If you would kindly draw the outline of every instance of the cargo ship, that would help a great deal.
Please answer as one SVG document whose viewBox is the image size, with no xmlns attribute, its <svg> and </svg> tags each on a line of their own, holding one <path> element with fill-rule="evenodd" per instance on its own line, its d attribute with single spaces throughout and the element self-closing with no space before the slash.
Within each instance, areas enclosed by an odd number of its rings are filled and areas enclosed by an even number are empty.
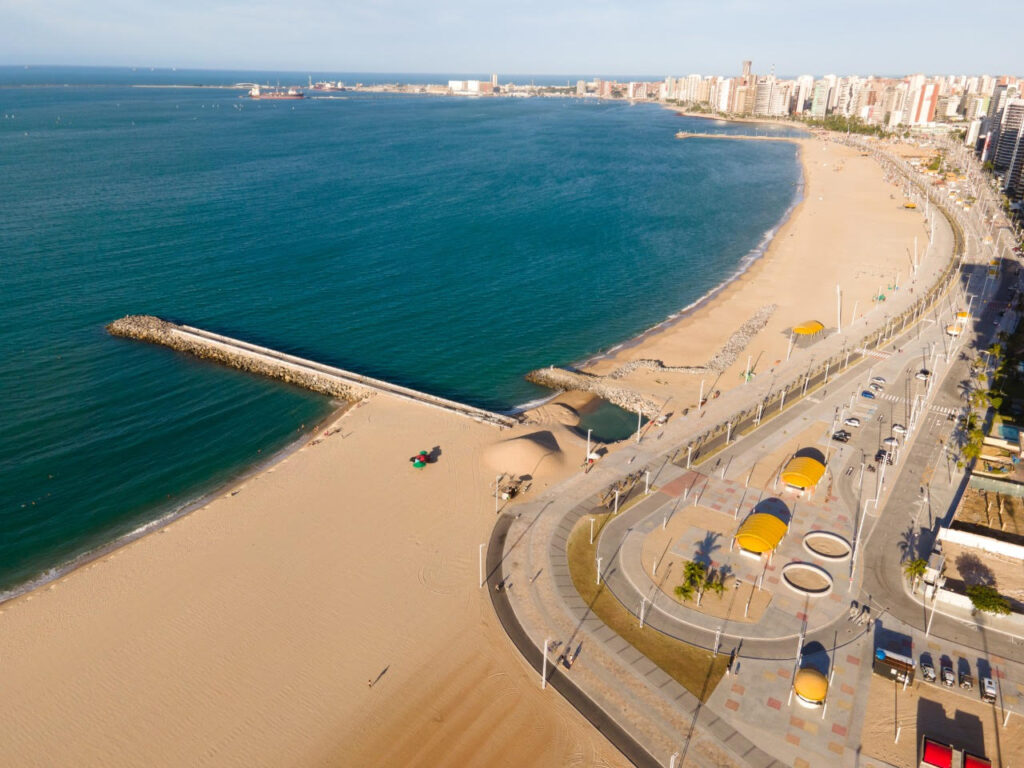
<svg viewBox="0 0 1024 768">
<path fill-rule="evenodd" d="M 249 97 L 255 99 L 277 99 L 292 100 L 304 98 L 304 92 L 300 89 L 296 87 L 289 87 L 283 90 L 281 88 L 269 89 L 263 90 L 259 84 L 252 86 L 248 93 Z"/>
</svg>

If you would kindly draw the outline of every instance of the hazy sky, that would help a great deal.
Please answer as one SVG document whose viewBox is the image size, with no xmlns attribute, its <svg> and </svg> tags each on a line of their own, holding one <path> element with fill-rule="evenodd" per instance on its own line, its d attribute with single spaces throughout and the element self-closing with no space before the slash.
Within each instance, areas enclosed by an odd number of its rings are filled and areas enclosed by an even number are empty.
<svg viewBox="0 0 1024 768">
<path fill-rule="evenodd" d="M 835 0 L 517 0 L 513 2 L 466 0 L 301 0 L 275 3 L 259 0 L 0 0 L 0 64 L 67 64 L 353 72 L 689 74 L 736 74 L 742 59 L 752 59 L 757 73 L 774 68 L 780 75 L 812 74 L 990 73 L 1024 74 L 1023 5 L 1020 0 L 959 1 Z"/>
</svg>

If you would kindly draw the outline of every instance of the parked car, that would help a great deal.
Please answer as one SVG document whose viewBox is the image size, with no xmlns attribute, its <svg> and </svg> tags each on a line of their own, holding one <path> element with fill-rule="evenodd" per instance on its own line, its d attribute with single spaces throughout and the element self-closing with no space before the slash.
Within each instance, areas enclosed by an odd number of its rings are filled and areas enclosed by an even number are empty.
<svg viewBox="0 0 1024 768">
<path fill-rule="evenodd" d="M 927 369 L 920 369 L 915 376 L 916 379 L 923 381 L 927 381 L 931 375 L 931 371 Z"/>
<path fill-rule="evenodd" d="M 850 434 L 846 432 L 837 432 L 832 435 L 832 440 L 844 443 L 849 442 Z"/>
<path fill-rule="evenodd" d="M 986 677 L 981 679 L 981 696 L 982 700 L 988 703 L 993 703 L 997 702 L 998 692 L 997 684 L 992 678 Z"/>
<path fill-rule="evenodd" d="M 892 426 L 892 432 L 898 435 L 906 435 L 906 427 L 903 425 L 895 422 Z"/>
<path fill-rule="evenodd" d="M 861 396 L 866 399 L 876 399 L 875 393 L 869 390 L 865 390 L 861 392 Z"/>
<path fill-rule="evenodd" d="M 955 683 L 955 679 L 952 668 L 948 666 L 941 666 L 941 681 L 944 686 L 949 687 L 953 687 Z"/>
<path fill-rule="evenodd" d="M 899 442 L 897 438 L 893 437 L 889 437 L 882 441 L 883 445 L 891 447 L 898 447 Z"/>
<path fill-rule="evenodd" d="M 848 417 L 843 422 L 845 426 L 856 427 L 860 427 L 861 423 L 860 419 L 856 417 Z"/>
<path fill-rule="evenodd" d="M 876 383 L 882 385 L 887 384 L 886 379 L 880 376 L 872 377 L 870 381 L 873 383 Z"/>
<path fill-rule="evenodd" d="M 870 390 L 877 393 L 883 391 L 884 387 L 877 383 L 873 382 L 868 385 Z"/>
<path fill-rule="evenodd" d="M 970 674 L 961 672 L 959 676 L 959 685 L 961 689 L 968 690 L 972 690 L 974 683 L 974 679 Z"/>
<path fill-rule="evenodd" d="M 894 462 L 894 457 L 892 453 L 884 449 L 880 449 L 875 456 L 875 461 L 879 463 L 883 462 L 883 461 L 892 466 Z"/>
<path fill-rule="evenodd" d="M 933 665 L 928 662 L 922 661 L 921 665 L 922 675 L 927 682 L 936 682 L 937 676 Z"/>
</svg>

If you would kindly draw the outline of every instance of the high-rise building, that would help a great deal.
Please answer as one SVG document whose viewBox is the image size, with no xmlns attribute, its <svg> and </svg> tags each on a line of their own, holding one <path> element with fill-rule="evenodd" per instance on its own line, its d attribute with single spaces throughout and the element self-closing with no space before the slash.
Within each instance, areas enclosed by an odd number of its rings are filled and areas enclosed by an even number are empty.
<svg viewBox="0 0 1024 768">
<path fill-rule="evenodd" d="M 999 123 L 999 135 L 992 157 L 993 166 L 996 171 L 1006 171 L 1012 167 L 1020 142 L 1020 138 L 1024 124 L 1024 99 L 1011 98 L 1007 100 L 1002 112 L 1002 117 Z"/>
<path fill-rule="evenodd" d="M 718 111 L 727 113 L 731 111 L 732 100 L 733 96 L 732 92 L 735 84 L 735 79 L 731 78 L 723 78 L 718 82 L 717 87 L 716 99 L 713 103 L 714 108 Z"/>
<path fill-rule="evenodd" d="M 812 98 L 811 111 L 811 116 L 819 119 L 824 118 L 827 112 L 831 89 L 830 84 L 826 79 L 815 81 Z"/>
<path fill-rule="evenodd" d="M 808 101 L 811 97 L 813 93 L 814 83 L 814 79 L 812 75 L 802 75 L 797 78 L 797 85 L 795 91 L 795 95 L 794 114 L 802 114 L 808 107 Z"/>
<path fill-rule="evenodd" d="M 756 91 L 754 101 L 753 114 L 758 115 L 767 115 L 771 114 L 771 101 L 776 82 L 773 75 L 757 76 L 755 86 Z"/>
<path fill-rule="evenodd" d="M 491 84 L 492 88 L 497 88 L 498 86 L 498 75 L 495 73 L 491 75 Z"/>
<path fill-rule="evenodd" d="M 964 143 L 969 148 L 974 149 L 977 145 L 980 134 L 982 120 L 979 118 L 972 119 L 968 128 Z"/>
<path fill-rule="evenodd" d="M 752 62 L 748 60 L 742 62 L 742 77 L 745 81 L 744 84 L 748 84 L 751 77 L 751 72 Z"/>
<path fill-rule="evenodd" d="M 576 84 L 576 96 L 586 96 L 586 83 L 582 80 L 578 80 Z"/>
</svg>

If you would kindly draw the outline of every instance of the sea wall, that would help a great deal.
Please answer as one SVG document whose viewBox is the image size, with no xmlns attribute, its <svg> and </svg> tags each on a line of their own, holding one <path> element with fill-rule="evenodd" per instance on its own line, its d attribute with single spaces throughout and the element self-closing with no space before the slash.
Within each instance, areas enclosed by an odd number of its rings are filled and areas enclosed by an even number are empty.
<svg viewBox="0 0 1024 768">
<path fill-rule="evenodd" d="M 178 326 L 154 316 L 142 315 L 131 315 L 118 319 L 105 327 L 111 335 L 160 345 L 250 373 L 264 376 L 330 396 L 354 402 L 364 399 L 371 394 L 371 390 L 348 383 L 323 373 L 299 370 L 288 364 L 256 356 L 240 350 L 236 351 L 208 343 L 190 336 L 177 333 Z"/>
<path fill-rule="evenodd" d="M 418 391 L 232 338 L 194 327 L 174 324 L 153 316 L 135 315 L 118 319 L 107 326 L 108 332 L 116 336 L 157 344 L 232 367 L 249 373 L 261 375 L 327 395 L 351 401 L 358 401 L 378 393 L 413 401 L 500 427 L 511 427 L 519 422 L 514 418 Z"/>
</svg>

